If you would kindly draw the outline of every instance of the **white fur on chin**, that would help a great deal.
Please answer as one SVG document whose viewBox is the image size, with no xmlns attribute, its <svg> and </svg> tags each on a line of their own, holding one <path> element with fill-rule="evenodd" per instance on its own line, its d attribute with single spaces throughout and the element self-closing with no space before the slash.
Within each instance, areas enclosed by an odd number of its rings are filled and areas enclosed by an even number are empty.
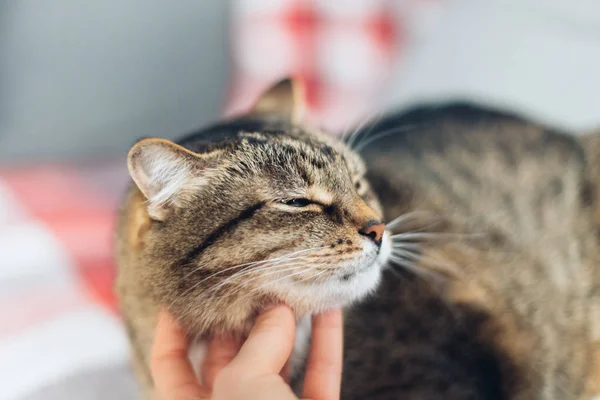
<svg viewBox="0 0 600 400">
<path fill-rule="evenodd" d="M 355 301 L 359 300 L 376 289 L 381 276 L 381 269 L 387 262 L 388 257 L 391 253 L 391 240 L 387 231 L 383 236 L 381 247 L 377 256 L 371 267 L 359 273 L 352 279 L 347 282 L 333 279 L 320 285 L 313 285 L 309 287 L 303 287 L 302 290 L 308 290 L 315 299 L 320 299 L 315 304 L 315 309 L 312 313 L 317 313 L 326 309 L 346 306 Z M 309 342 L 311 335 L 311 329 L 310 316 L 305 316 L 297 326 L 294 348 L 291 358 L 292 375 L 300 370 L 308 356 L 309 348 Z M 373 251 L 369 245 L 366 245 L 363 254 Z M 362 265 L 358 269 L 364 268 Z"/>
<path fill-rule="evenodd" d="M 364 251 L 353 261 L 347 265 L 342 265 L 341 268 L 349 272 L 357 271 L 354 276 L 346 281 L 335 277 L 325 282 L 318 284 L 300 286 L 293 282 L 285 288 L 286 292 L 285 298 L 292 298 L 296 296 L 310 299 L 310 309 L 307 315 L 302 315 L 297 324 L 294 348 L 290 361 L 290 365 L 292 374 L 297 373 L 303 365 L 309 351 L 309 342 L 311 335 L 311 318 L 310 314 L 315 314 L 329 309 L 344 307 L 362 298 L 375 290 L 380 280 L 382 266 L 386 263 L 391 251 L 391 242 L 389 234 L 385 231 L 380 249 L 369 240 L 365 239 Z M 201 368 L 206 352 L 207 347 L 205 341 L 194 342 L 190 347 L 188 355 L 197 377 L 201 380 Z"/>
</svg>

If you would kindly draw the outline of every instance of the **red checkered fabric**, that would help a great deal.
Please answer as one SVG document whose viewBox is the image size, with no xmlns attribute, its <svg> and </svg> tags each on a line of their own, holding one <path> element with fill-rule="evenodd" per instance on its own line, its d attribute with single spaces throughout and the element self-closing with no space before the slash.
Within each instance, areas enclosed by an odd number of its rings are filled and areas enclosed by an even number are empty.
<svg viewBox="0 0 600 400">
<path fill-rule="evenodd" d="M 424 28 L 441 4 L 441 0 L 342 0 L 338 1 L 296 0 L 235 0 L 233 4 L 233 33 L 232 50 L 234 65 L 233 85 L 227 109 L 227 114 L 234 114 L 247 109 L 259 93 L 270 83 L 285 76 L 293 76 L 301 79 L 307 89 L 308 121 L 330 129 L 339 131 L 372 112 L 393 72 L 399 69 L 407 43 Z"/>
<path fill-rule="evenodd" d="M 117 314 L 113 289 L 114 274 L 112 238 L 118 200 L 124 193 L 127 177 L 124 159 L 116 163 L 72 167 L 52 166 L 0 169 L 0 321 L 0 373 L 3 377 L 0 399 L 17 399 L 67 376 L 88 368 L 123 362 L 127 359 L 127 346 Z"/>
</svg>

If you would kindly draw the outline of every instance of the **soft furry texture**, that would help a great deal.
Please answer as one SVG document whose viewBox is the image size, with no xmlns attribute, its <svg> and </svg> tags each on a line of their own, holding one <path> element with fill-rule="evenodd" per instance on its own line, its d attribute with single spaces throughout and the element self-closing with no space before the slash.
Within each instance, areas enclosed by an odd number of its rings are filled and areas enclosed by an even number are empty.
<svg viewBox="0 0 600 400">
<path fill-rule="evenodd" d="M 161 139 L 145 139 L 136 144 L 129 153 L 129 168 L 134 182 L 123 206 L 118 233 L 118 290 L 133 349 L 136 369 L 148 396 L 152 394 L 152 383 L 147 368 L 156 315 L 162 306 L 183 323 L 193 340 L 201 342 L 216 334 L 227 333 L 245 335 L 257 313 L 267 305 L 283 302 L 291 306 L 299 318 L 333 307 L 342 307 L 374 290 L 380 278 L 381 268 L 378 258 L 384 228 L 379 205 L 364 180 L 364 166 L 358 156 L 341 143 L 320 132 L 291 122 L 294 91 L 289 82 L 283 82 L 262 96 L 250 115 L 221 123 L 184 139 L 177 144 Z"/>
<path fill-rule="evenodd" d="M 597 229 L 598 138 L 586 138 L 584 146 L 576 139 L 512 115 L 463 104 L 424 106 L 400 115 L 392 115 L 365 128 L 354 142 L 360 147 L 369 170 L 367 176 L 381 202 L 387 219 L 404 216 L 394 240 L 393 260 L 399 266 L 386 273 L 376 295 L 351 310 L 346 321 L 346 356 L 344 368 L 343 398 L 366 399 L 585 399 L 599 393 L 598 347 L 600 316 L 598 309 L 598 244 Z"/>
<path fill-rule="evenodd" d="M 134 182 L 123 205 L 118 233 L 119 291 L 138 376 L 150 397 L 153 389 L 147 366 L 157 310 L 166 306 L 198 341 L 227 330 L 244 335 L 257 312 L 268 303 L 288 302 L 300 318 L 323 309 L 358 302 L 345 312 L 345 352 L 342 397 L 349 399 L 586 399 L 600 392 L 598 285 L 598 195 L 600 140 L 592 136 L 580 141 L 518 117 L 467 105 L 438 105 L 389 116 L 355 131 L 344 144 L 314 129 L 297 124 L 291 85 L 284 82 L 265 94 L 248 116 L 226 121 L 188 137 L 176 144 L 151 138 L 140 142 L 130 152 L 129 165 Z M 380 219 L 383 211 L 389 232 L 382 241 Z M 302 369 L 295 368 L 294 387 L 301 387 Z M 301 339 L 296 348 L 307 348 Z"/>
</svg>

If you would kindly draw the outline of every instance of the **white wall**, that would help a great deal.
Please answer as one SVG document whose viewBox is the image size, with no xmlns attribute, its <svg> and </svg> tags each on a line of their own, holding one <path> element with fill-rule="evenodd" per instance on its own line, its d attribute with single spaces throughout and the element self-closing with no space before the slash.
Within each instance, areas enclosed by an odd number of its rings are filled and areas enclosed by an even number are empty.
<svg viewBox="0 0 600 400">
<path fill-rule="evenodd" d="M 600 125 L 600 0 L 449 0 L 433 32 L 406 55 L 404 67 L 399 71 L 389 103 L 397 106 L 412 103 L 416 100 L 459 97 L 480 98 L 524 111 L 549 123 L 572 129 L 580 130 Z"/>
</svg>

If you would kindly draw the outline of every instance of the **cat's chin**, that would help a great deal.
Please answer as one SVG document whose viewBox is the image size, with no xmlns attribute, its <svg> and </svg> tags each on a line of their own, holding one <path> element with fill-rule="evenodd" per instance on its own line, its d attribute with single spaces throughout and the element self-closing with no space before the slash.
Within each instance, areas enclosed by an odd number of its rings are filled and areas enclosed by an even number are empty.
<svg viewBox="0 0 600 400">
<path fill-rule="evenodd" d="M 196 307 L 183 306 L 184 313 L 176 315 L 190 332 L 194 332 L 201 337 L 209 337 L 215 334 L 238 334 L 243 336 L 248 333 L 257 315 L 263 310 L 273 304 L 284 303 L 292 309 L 298 319 L 313 315 L 329 309 L 345 307 L 360 300 L 376 290 L 380 281 L 383 268 L 391 252 L 391 242 L 387 231 L 383 237 L 381 248 L 377 248 L 372 242 L 365 246 L 365 250 L 359 259 L 345 266 L 340 266 L 339 272 L 325 280 L 308 284 L 291 280 L 287 282 L 282 282 L 270 291 L 243 300 L 235 299 L 220 302 L 221 306 L 201 304 Z"/>
<path fill-rule="evenodd" d="M 307 310 L 307 314 L 314 314 L 328 309 L 345 307 L 363 298 L 370 293 L 374 292 L 377 287 L 381 277 L 381 266 L 376 259 L 373 264 L 362 269 L 361 271 L 339 277 L 319 284 L 313 285 L 307 288 L 310 296 L 312 297 L 312 310 Z"/>
<path fill-rule="evenodd" d="M 369 294 L 375 291 L 381 278 L 381 272 L 391 252 L 391 241 L 387 232 L 383 236 L 381 249 L 366 250 L 367 253 L 371 253 L 362 265 L 356 265 L 323 282 L 307 284 L 291 284 L 287 286 L 281 296 L 284 300 L 295 312 L 298 317 L 319 313 L 327 309 L 344 307 L 362 299 Z"/>
</svg>

